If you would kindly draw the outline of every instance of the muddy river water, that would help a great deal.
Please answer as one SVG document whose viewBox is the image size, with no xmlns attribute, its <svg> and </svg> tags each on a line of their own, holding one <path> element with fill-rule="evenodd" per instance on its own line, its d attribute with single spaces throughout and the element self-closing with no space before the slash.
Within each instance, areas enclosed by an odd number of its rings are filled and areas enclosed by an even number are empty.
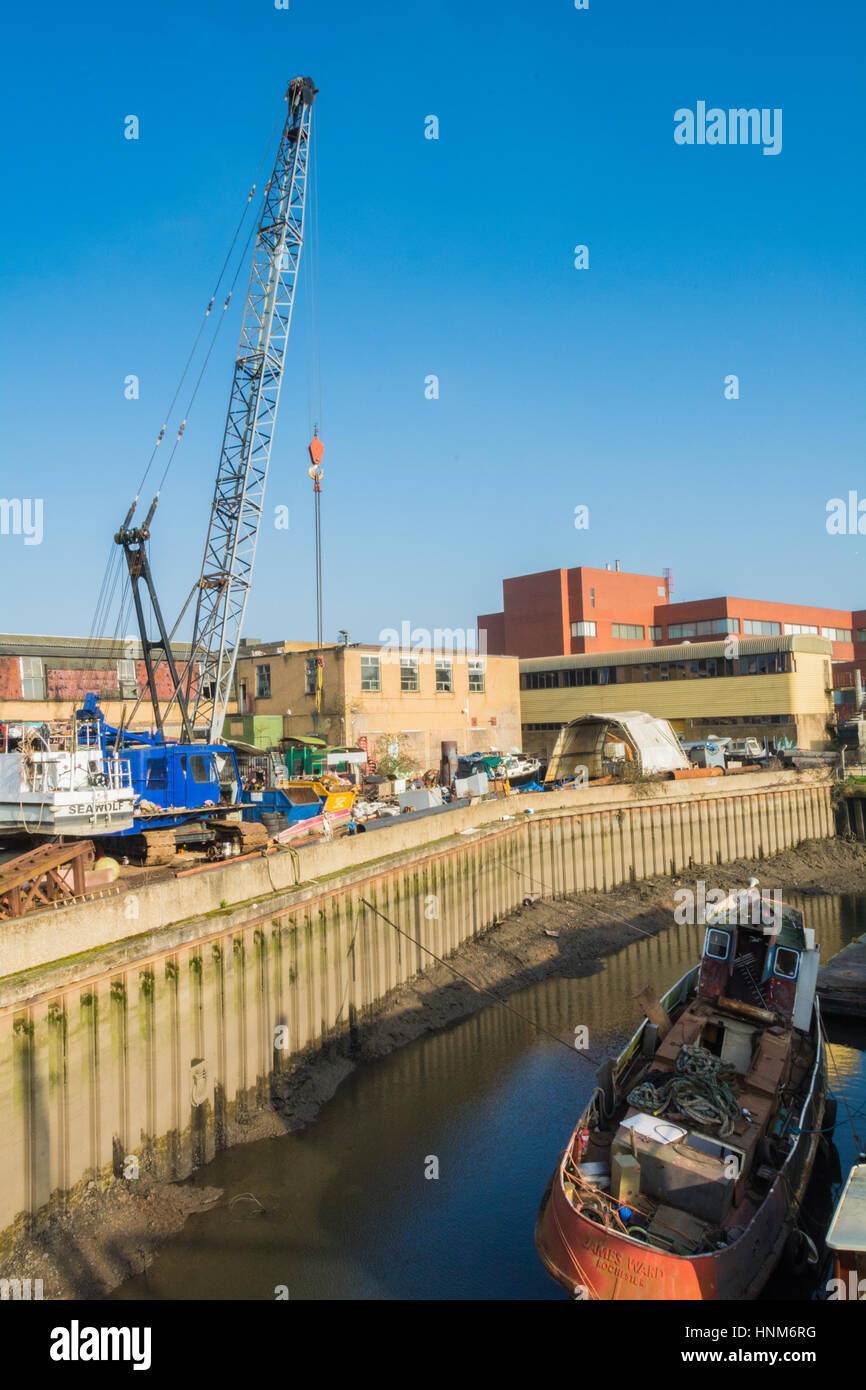
<svg viewBox="0 0 866 1390">
<path fill-rule="evenodd" d="M 114 1299 L 554 1299 L 566 1297 L 542 1269 L 533 1242 L 534 1219 L 545 1185 L 593 1084 L 593 1064 L 572 1046 L 563 1046 L 504 1008 L 492 1002 L 474 1017 L 355 1069 L 307 1130 L 223 1152 L 189 1181 L 224 1190 L 220 1203 L 194 1216 L 162 1249 L 149 1269 L 114 1291 Z M 672 925 L 656 937 L 642 939 L 600 962 L 595 973 L 580 979 L 548 979 L 509 997 L 509 1004 L 567 1042 L 585 1026 L 589 1052 L 595 1060 L 616 1052 L 641 1020 L 634 994 L 647 983 L 661 993 L 698 959 L 704 928 Z M 829 1089 L 839 1098 L 835 1149 L 817 1169 L 807 1206 L 818 1228 L 857 1152 L 851 1127 L 866 1136 L 866 1027 L 829 1019 Z M 824 961 L 866 929 L 866 895 L 806 899 L 806 923 L 815 928 Z M 779 1271 L 765 1292 L 766 1298 L 808 1299 L 821 1289 L 827 1272 L 817 1268 L 798 1281 Z"/>
</svg>

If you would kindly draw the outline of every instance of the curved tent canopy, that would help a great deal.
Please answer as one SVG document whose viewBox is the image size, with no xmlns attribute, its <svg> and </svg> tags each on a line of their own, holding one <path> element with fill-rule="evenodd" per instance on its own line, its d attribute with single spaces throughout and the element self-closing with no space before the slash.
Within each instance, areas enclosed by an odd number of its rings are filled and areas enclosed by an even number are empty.
<svg viewBox="0 0 866 1390">
<path fill-rule="evenodd" d="M 625 743 L 627 761 L 637 761 L 644 773 L 668 772 L 689 767 L 689 762 L 669 722 L 638 711 L 607 714 L 586 714 L 575 719 L 561 729 L 547 769 L 545 780 L 549 782 L 573 777 L 579 768 L 586 767 L 589 780 L 602 777 L 606 744 Z"/>
</svg>

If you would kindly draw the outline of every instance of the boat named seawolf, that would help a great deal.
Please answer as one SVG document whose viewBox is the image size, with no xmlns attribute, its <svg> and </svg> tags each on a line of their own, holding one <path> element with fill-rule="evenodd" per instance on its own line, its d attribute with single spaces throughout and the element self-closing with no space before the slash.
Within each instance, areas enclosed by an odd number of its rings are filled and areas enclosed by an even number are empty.
<svg viewBox="0 0 866 1390">
<path fill-rule="evenodd" d="M 731 894 L 708 914 L 702 960 L 659 1001 L 642 991 L 647 1017 L 620 1056 L 599 1069 L 596 1088 L 545 1191 L 536 1225 L 536 1245 L 549 1274 L 575 1297 L 600 1299 L 735 1300 L 755 1298 L 785 1251 L 798 1255 L 807 1243 L 797 1224 L 825 1119 L 824 1050 L 816 986 L 820 952 L 800 910 L 761 896 L 754 879 L 749 889 Z"/>
</svg>

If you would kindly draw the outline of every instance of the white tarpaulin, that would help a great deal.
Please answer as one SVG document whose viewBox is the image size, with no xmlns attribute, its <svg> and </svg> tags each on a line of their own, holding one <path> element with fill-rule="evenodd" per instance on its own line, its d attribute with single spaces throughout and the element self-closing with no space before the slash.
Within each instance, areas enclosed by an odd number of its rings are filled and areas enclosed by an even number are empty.
<svg viewBox="0 0 866 1390">
<path fill-rule="evenodd" d="M 586 776 L 591 779 L 603 776 L 603 763 L 606 756 L 605 745 L 624 740 L 644 773 L 657 773 L 689 768 L 689 762 L 671 726 L 667 721 L 639 711 L 629 711 L 607 714 L 585 714 L 565 725 L 560 732 L 546 774 L 546 782 L 572 777 L 581 766 L 587 769 Z"/>
</svg>

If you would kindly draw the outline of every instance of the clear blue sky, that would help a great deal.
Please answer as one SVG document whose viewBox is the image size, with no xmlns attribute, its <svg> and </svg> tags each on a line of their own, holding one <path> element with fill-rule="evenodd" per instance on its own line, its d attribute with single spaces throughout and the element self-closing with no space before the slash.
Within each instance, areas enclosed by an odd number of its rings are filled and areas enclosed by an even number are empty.
<svg viewBox="0 0 866 1390">
<path fill-rule="evenodd" d="M 71 6 L 50 1 L 6 15 L 3 126 L 7 139 L 3 223 L 3 495 L 44 498 L 44 543 L 0 535 L 4 630 L 86 634 L 106 557 L 152 444 L 291 76 L 310 73 L 321 90 L 317 102 L 326 637 L 372 640 L 387 626 L 472 627 L 477 613 L 499 607 L 503 576 L 583 563 L 653 573 L 672 566 L 678 600 L 725 593 L 834 606 L 866 606 L 866 537 L 826 535 L 826 501 L 854 489 L 866 498 L 862 135 L 863 7 L 854 3 L 754 3 L 689 6 L 591 0 L 587 12 L 557 2 L 291 0 L 288 12 L 262 0 Z M 305 639 L 315 633 L 308 439 L 306 303 L 298 299 L 265 509 L 289 505 L 291 530 L 263 527 L 246 634 Z M 199 569 L 243 300 L 238 293 L 161 504 L 151 553 L 167 611 L 173 618 Z M 697 104 L 783 109 L 783 152 L 772 158 L 753 147 L 678 147 L 673 138 L 675 109 Z M 573 269 L 575 244 L 590 246 L 590 269 Z M 590 506 L 590 530 L 574 530 L 575 505 Z M 740 376 L 740 400 L 723 398 L 726 374 Z M 140 117 L 140 140 L 122 138 L 127 114 Z M 440 140 L 424 139 L 424 116 L 439 116 Z M 141 380 L 138 402 L 122 395 L 127 373 Z M 424 378 L 437 374 L 441 398 L 425 400 Z"/>
</svg>

